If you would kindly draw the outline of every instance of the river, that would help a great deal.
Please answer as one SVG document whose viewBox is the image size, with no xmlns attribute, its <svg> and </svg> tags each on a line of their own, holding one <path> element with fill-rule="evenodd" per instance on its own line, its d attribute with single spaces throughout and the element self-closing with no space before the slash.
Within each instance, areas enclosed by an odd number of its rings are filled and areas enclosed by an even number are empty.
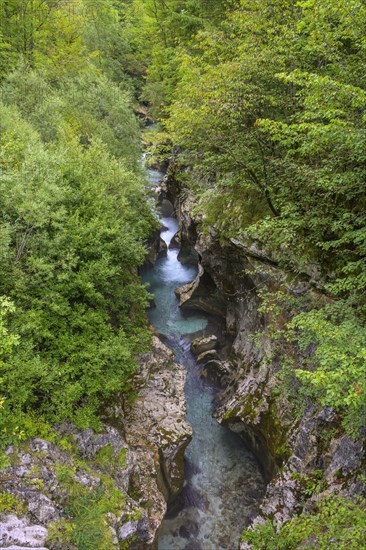
<svg viewBox="0 0 366 550">
<path fill-rule="evenodd" d="M 157 260 L 155 266 L 145 271 L 142 279 L 148 284 L 156 305 L 149 312 L 150 322 L 166 339 L 167 343 L 175 352 L 177 361 L 187 368 L 187 377 L 185 389 L 187 404 L 187 419 L 193 429 L 193 437 L 185 452 L 185 479 L 183 492 L 176 500 L 168 505 L 168 511 L 159 531 L 158 550 L 237 550 L 241 534 L 257 508 L 265 487 L 260 467 L 253 455 L 238 436 L 218 423 L 212 416 L 214 398 L 217 388 L 200 376 L 200 369 L 190 351 L 190 343 L 192 335 L 209 333 L 208 318 L 201 312 L 186 314 L 180 310 L 174 289 L 193 280 L 197 272 L 196 267 L 183 265 L 177 260 L 178 250 L 169 250 L 170 241 L 178 228 L 178 221 L 171 217 L 163 217 L 160 222 L 166 229 L 160 234 L 168 246 L 167 256 Z"/>
</svg>

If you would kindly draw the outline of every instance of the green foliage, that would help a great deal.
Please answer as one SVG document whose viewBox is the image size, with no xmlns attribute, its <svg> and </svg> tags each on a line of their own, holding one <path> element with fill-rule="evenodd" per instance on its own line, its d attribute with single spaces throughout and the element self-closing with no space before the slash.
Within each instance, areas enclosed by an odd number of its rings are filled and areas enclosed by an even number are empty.
<svg viewBox="0 0 366 550">
<path fill-rule="evenodd" d="M 87 53 L 82 40 L 82 30 L 86 19 L 83 15 L 87 4 L 77 0 L 71 4 L 67 3 L 38 0 L 9 0 L 0 5 L 0 27 L 7 44 L 7 62 L 13 66 L 21 55 L 30 66 L 40 66 L 52 74 L 57 70 L 58 75 L 64 72 L 73 72 L 77 70 Z"/>
<path fill-rule="evenodd" d="M 121 514 L 125 504 L 125 497 L 117 488 L 109 486 L 109 477 L 106 482 L 93 489 L 88 486 L 84 486 L 75 480 L 76 468 L 60 464 L 57 471 L 57 480 L 66 491 L 67 501 L 65 509 L 68 519 L 63 519 L 51 524 L 47 541 L 51 548 L 60 543 L 73 545 L 80 550 L 90 550 L 96 548 L 103 550 L 108 550 L 113 544 L 111 532 L 108 526 L 106 513 Z"/>
<path fill-rule="evenodd" d="M 164 116 L 166 106 L 170 104 L 175 93 L 175 89 L 178 79 L 179 59 L 179 46 L 183 45 L 188 47 L 196 34 L 203 29 L 211 29 L 222 19 L 229 2 L 225 0 L 212 0 L 208 3 L 204 0 L 133 0 L 125 6 L 124 16 L 127 24 L 126 30 L 133 53 L 134 68 L 130 71 L 145 77 L 145 83 L 141 91 L 141 99 L 149 103 L 151 113 L 155 116 Z"/>
<path fill-rule="evenodd" d="M 123 468 L 126 464 L 127 448 L 122 449 L 119 453 L 116 453 L 112 445 L 108 444 L 100 449 L 96 454 L 95 461 L 98 465 L 104 471 L 108 471 L 115 472 L 119 470 L 117 469 Z"/>
<path fill-rule="evenodd" d="M 147 209 L 144 219 L 139 209 L 139 217 L 134 225 L 133 210 L 142 191 L 135 176 L 108 154 L 103 143 L 96 139 L 85 152 L 74 140 L 68 147 L 61 143 L 58 149 L 47 149 L 38 142 L 28 149 L 18 173 L 3 171 L 1 182 L 6 224 L 10 227 L 15 250 L 1 270 L 3 289 L 17 300 L 18 308 L 13 315 L 12 325 L 21 337 L 20 344 L 8 359 L 3 378 L 7 398 L 12 397 L 14 407 L 22 409 L 35 405 L 46 413 L 60 420 L 70 414 L 75 404 L 89 398 L 83 405 L 85 422 L 78 411 L 79 425 L 85 425 L 101 399 L 123 386 L 134 367 L 134 354 L 146 346 L 147 334 L 142 327 L 147 293 L 138 285 L 134 269 L 143 260 L 144 249 L 138 241 L 146 237 L 151 223 Z M 20 374 L 24 373 L 22 389 L 17 387 Z"/>
<path fill-rule="evenodd" d="M 13 123 L 11 135 L 3 134 L 4 148 L 18 146 L 15 162 L 20 166 L 16 172 L 4 164 L 1 179 L 3 219 L 11 235 L 8 252 L 9 261 L 0 269 L 0 286 L 18 303 L 10 324 L 19 336 L 19 345 L 6 355 L 6 367 L 3 371 L 4 396 L 16 411 L 36 407 L 53 421 L 65 419 L 69 415 L 82 427 L 86 427 L 95 414 L 101 400 L 124 385 L 135 365 L 134 355 L 145 348 L 148 340 L 144 324 L 144 311 L 147 301 L 146 291 L 137 282 L 135 269 L 145 257 L 142 240 L 148 236 L 152 220 L 148 210 L 140 207 L 140 218 L 136 220 L 134 212 L 142 198 L 143 190 L 137 176 L 108 153 L 103 143 L 97 137 L 85 151 L 71 133 L 57 144 L 46 147 L 37 138 L 25 150 Z M 23 386 L 18 388 L 19 364 L 24 372 Z M 6 121 L 8 108 L 3 107 Z M 82 407 L 75 411 L 76 404 Z"/>
<path fill-rule="evenodd" d="M 0 492 L 0 513 L 7 513 L 12 512 L 20 515 L 25 512 L 25 504 L 21 502 L 17 496 L 7 492 Z"/>
<path fill-rule="evenodd" d="M 313 470 L 310 476 L 293 472 L 291 475 L 292 479 L 296 479 L 300 482 L 302 493 L 305 497 L 310 498 L 314 495 L 320 494 L 325 487 L 325 484 L 323 478 L 323 471 L 319 470 Z"/>
<path fill-rule="evenodd" d="M 0 105 L 0 255 L 0 296 L 1 367 L 0 380 L 1 411 L 0 430 L 4 446 L 34 435 L 53 438 L 51 423 L 70 420 L 80 427 L 100 428 L 100 408 L 115 391 L 128 390 L 128 381 L 136 365 L 136 356 L 148 348 L 150 337 L 145 316 L 148 294 L 138 280 L 137 271 L 145 256 L 144 244 L 156 224 L 145 199 L 144 179 L 139 163 L 141 151 L 139 125 L 133 111 L 133 89 L 123 63 L 116 60 L 128 47 L 121 33 L 122 15 L 111 0 L 65 2 L 7 1 L 0 6 L 0 69 L 2 101 Z"/>
<path fill-rule="evenodd" d="M 306 547 L 324 550 L 333 547 L 341 550 L 348 548 L 358 549 L 363 547 L 366 534 L 365 529 L 366 511 L 364 502 L 346 501 L 338 497 L 323 499 L 317 507 L 316 511 L 312 515 L 304 513 L 280 526 L 277 530 L 270 520 L 256 526 L 254 530 L 248 530 L 243 534 L 242 539 L 250 543 L 254 550 L 288 550 Z"/>
<path fill-rule="evenodd" d="M 365 425 L 366 404 L 365 399 L 366 381 L 365 377 L 366 367 L 366 332 L 365 328 L 344 305 L 337 304 L 337 308 L 332 307 L 324 308 L 319 311 L 314 310 L 297 315 L 289 325 L 288 338 L 296 338 L 302 350 L 306 350 L 310 344 L 316 347 L 315 352 L 304 361 L 303 368 L 296 370 L 296 375 L 302 382 L 307 393 L 315 396 L 324 406 L 331 406 L 342 413 L 346 430 L 357 437 L 358 428 Z"/>
<path fill-rule="evenodd" d="M 126 466 L 127 452 L 127 448 L 123 448 L 120 452 L 117 458 L 117 462 L 118 468 L 123 468 Z"/>
<path fill-rule="evenodd" d="M 102 550 L 108 550 L 113 542 L 111 532 L 105 522 L 105 513 L 120 513 L 124 503 L 124 499 L 121 493 L 117 489 L 108 494 L 108 497 L 101 491 L 96 490 L 90 494 L 79 498 L 73 501 L 69 510 L 74 519 L 73 524 L 74 528 L 70 536 L 71 542 L 75 544 L 78 549 L 83 550 L 90 550 L 96 547 Z"/>
</svg>

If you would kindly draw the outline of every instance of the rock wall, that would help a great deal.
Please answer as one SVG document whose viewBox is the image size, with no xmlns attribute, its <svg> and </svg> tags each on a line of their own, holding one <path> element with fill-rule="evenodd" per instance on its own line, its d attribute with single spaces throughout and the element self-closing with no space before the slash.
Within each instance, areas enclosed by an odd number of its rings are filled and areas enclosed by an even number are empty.
<svg viewBox="0 0 366 550">
<path fill-rule="evenodd" d="M 258 310 L 260 303 L 257 291 L 269 278 L 274 276 L 275 267 L 269 263 L 265 263 L 265 270 L 257 272 L 259 259 L 250 256 L 241 248 L 232 242 L 222 243 L 215 234 L 199 236 L 195 246 L 200 259 L 200 269 L 196 280 L 190 285 L 177 290 L 182 308 L 200 308 L 211 314 L 220 315 L 225 321 L 226 332 L 225 341 L 220 344 L 227 349 L 222 359 L 225 364 L 225 382 L 216 413 L 218 419 L 240 435 L 254 452 L 261 463 L 268 481 L 278 468 L 278 450 L 284 443 L 285 435 L 278 425 L 285 426 L 287 421 L 282 413 L 279 420 L 273 412 L 272 391 L 276 384 L 272 364 L 266 361 L 270 346 L 269 339 L 264 336 L 259 349 L 253 338 L 259 332 L 265 331 L 266 319 Z"/>
<path fill-rule="evenodd" d="M 160 236 L 160 229 L 154 235 L 148 245 L 148 251 L 145 262 L 149 266 L 154 266 L 157 259 L 158 259 L 167 255 L 167 246 L 164 240 Z"/>
<path fill-rule="evenodd" d="M 15 550 L 34 548 L 53 550 L 78 550 L 78 537 L 87 536 L 89 516 L 91 533 L 99 520 L 101 539 L 95 539 L 95 548 L 106 550 L 125 548 L 147 550 L 154 547 L 155 534 L 166 511 L 166 502 L 182 489 L 184 478 L 183 458 L 184 450 L 191 437 L 191 427 L 185 422 L 184 368 L 174 362 L 172 353 L 157 337 L 153 337 L 153 346 L 150 352 L 141 358 L 141 366 L 132 383 L 136 397 L 128 403 L 121 398 L 106 408 L 104 430 L 98 434 L 90 430 L 78 430 L 70 424 L 58 426 L 59 442 L 33 438 L 18 446 L 6 449 L 10 464 L 0 472 L 0 547 Z M 100 516 L 93 517 L 93 507 Z"/>
<path fill-rule="evenodd" d="M 226 337 L 221 343 L 221 370 L 215 360 L 215 375 L 221 375 L 223 390 L 219 396 L 216 414 L 218 420 L 240 435 L 253 451 L 261 463 L 269 484 L 258 515 L 254 520 L 254 524 L 269 518 L 281 523 L 302 510 L 311 510 L 317 499 L 334 493 L 348 498 L 365 494 L 365 485 L 361 478 L 365 473 L 365 433 L 356 442 L 344 434 L 336 414 L 331 409 L 318 409 L 310 404 L 302 418 L 295 418 L 292 405 L 284 395 L 275 395 L 278 384 L 276 373 L 282 368 L 271 351 L 270 329 L 274 327 L 270 316 L 259 313 L 260 299 L 258 290 L 265 287 L 275 290 L 282 289 L 297 296 L 311 292 L 321 292 L 322 284 L 316 266 L 310 266 L 308 272 L 299 278 L 280 270 L 274 257 L 254 243 L 233 239 L 224 241 L 213 229 L 203 235 L 199 230 L 199 218 L 192 214 L 192 195 L 179 203 L 180 240 L 193 243 L 199 260 L 199 272 L 195 282 L 176 290 L 182 308 L 197 308 L 219 316 L 225 321 Z M 261 332 L 261 345 L 255 344 L 255 334 Z M 211 368 L 208 361 L 204 374 Z M 296 354 L 297 350 L 289 349 L 289 353 Z M 193 227 L 197 232 L 192 238 Z M 282 322 L 287 318 L 284 311 Z M 242 548 L 249 548 L 243 543 Z"/>
<path fill-rule="evenodd" d="M 176 496 L 182 490 L 184 478 L 184 451 L 191 438 L 192 429 L 185 419 L 186 409 L 184 389 L 186 373 L 185 368 L 173 361 L 173 353 L 155 336 L 154 344 L 151 352 L 145 356 L 142 366 L 134 381 L 135 388 L 140 388 L 133 402 L 125 406 L 124 424 L 126 440 L 135 458 L 135 465 L 130 480 L 130 492 L 141 506 L 148 510 L 149 521 L 148 528 L 150 536 L 146 543 L 152 544 L 157 530 L 165 514 L 168 501 Z M 129 547 L 143 550 L 149 547 L 143 541 L 142 545 L 137 543 Z"/>
</svg>

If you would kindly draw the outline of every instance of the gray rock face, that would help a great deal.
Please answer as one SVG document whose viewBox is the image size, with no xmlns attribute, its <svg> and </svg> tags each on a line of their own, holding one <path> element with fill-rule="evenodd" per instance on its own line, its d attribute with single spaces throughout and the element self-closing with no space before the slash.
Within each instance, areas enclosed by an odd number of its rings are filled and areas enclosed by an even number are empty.
<svg viewBox="0 0 366 550">
<path fill-rule="evenodd" d="M 331 461 L 325 472 L 326 477 L 330 479 L 335 478 L 339 473 L 343 476 L 349 476 L 354 472 L 361 469 L 365 457 L 364 444 L 364 439 L 361 438 L 355 442 L 351 437 L 345 435 L 339 439 L 334 440 L 330 448 Z"/>
<path fill-rule="evenodd" d="M 182 309 L 198 309 L 219 317 L 225 318 L 226 312 L 226 306 L 223 299 L 211 278 L 203 268 L 201 264 L 199 264 L 199 271 L 197 276 L 192 282 L 177 288 L 175 292 L 179 300 L 179 304 Z"/>
<path fill-rule="evenodd" d="M 123 525 L 119 530 L 118 532 L 118 536 L 120 541 L 124 541 L 130 537 L 136 534 L 136 533 L 138 529 L 138 522 L 136 521 L 129 521 Z"/>
<path fill-rule="evenodd" d="M 167 246 L 164 240 L 161 238 L 158 232 L 150 245 L 146 259 L 147 263 L 152 266 L 155 265 L 156 260 L 167 255 Z"/>
<path fill-rule="evenodd" d="M 278 468 L 276 462 L 276 448 L 283 444 L 287 427 L 290 421 L 286 416 L 286 408 L 282 409 L 280 421 L 277 417 L 277 409 L 274 410 L 271 395 L 273 390 L 276 386 L 276 380 L 270 367 L 263 367 L 258 369 L 254 368 L 247 370 L 242 368 L 227 375 L 229 384 L 222 393 L 219 407 L 217 409 L 215 415 L 217 419 L 239 435 L 254 453 L 262 465 L 266 479 L 270 480 Z"/>
<path fill-rule="evenodd" d="M 219 358 L 218 354 L 216 350 L 209 350 L 202 353 L 197 356 L 196 360 L 198 364 L 204 364 L 211 360 L 218 360 Z"/>
<path fill-rule="evenodd" d="M 160 237 L 159 239 L 159 243 L 157 252 L 157 256 L 158 258 L 165 257 L 167 254 L 167 245 L 165 241 Z"/>
<path fill-rule="evenodd" d="M 169 249 L 179 249 L 181 245 L 180 244 L 181 239 L 179 230 L 172 238 L 169 245 Z"/>
<path fill-rule="evenodd" d="M 59 513 L 54 504 L 46 495 L 38 494 L 33 497 L 28 498 L 28 509 L 31 514 L 42 524 L 47 524 L 59 518 Z"/>
<path fill-rule="evenodd" d="M 213 382 L 217 385 L 221 385 L 225 386 L 228 382 L 232 369 L 232 365 L 228 362 L 215 359 L 211 359 L 205 363 L 204 367 L 201 372 L 201 376 L 205 377 Z"/>
<path fill-rule="evenodd" d="M 60 448 L 57 444 L 34 437 L 24 444 L 26 451 L 12 447 L 8 449 L 7 453 L 12 465 L 1 471 L 2 490 L 13 495 L 23 510 L 21 518 L 13 514 L 0 516 L 0 546 L 6 548 L 11 544 L 27 548 L 35 548 L 47 546 L 50 550 L 64 548 L 64 543 L 53 540 L 51 546 L 47 541 L 49 527 L 68 517 L 69 512 L 65 511 L 68 503 L 70 487 L 85 487 L 86 493 L 103 488 L 102 476 L 108 475 L 111 482 L 122 492 L 127 489 L 133 464 L 132 454 L 127 447 L 126 443 L 115 428 L 108 426 L 104 433 L 96 434 L 91 430 L 78 430 L 69 423 L 58 427 L 60 435 L 67 436 L 75 441 L 78 451 L 71 453 Z M 139 505 L 129 499 L 125 510 L 133 514 L 142 513 Z M 99 463 L 97 453 L 108 448 L 111 465 L 105 462 Z M 120 464 L 116 469 L 116 461 L 112 461 L 112 456 L 117 458 L 123 450 L 125 454 L 125 464 Z M 110 529 L 118 527 L 119 518 L 111 518 Z M 85 467 L 79 460 L 80 456 L 85 462 Z"/>
<path fill-rule="evenodd" d="M 0 514 L 0 546 L 3 548 L 38 548 L 43 550 L 47 550 L 45 547 L 45 543 L 47 536 L 47 529 L 41 525 L 33 524 L 25 518 L 19 518 L 13 514 Z"/>
<path fill-rule="evenodd" d="M 264 521 L 268 517 L 279 523 L 289 520 L 293 515 L 302 511 L 311 512 L 319 500 L 330 495 L 338 495 L 348 499 L 358 496 L 365 496 L 365 485 L 360 479 L 360 474 L 365 475 L 365 454 L 364 449 L 366 441 L 364 435 L 356 443 L 347 436 L 342 436 L 334 439 L 328 448 L 324 447 L 321 434 L 325 426 L 324 419 L 328 415 L 329 428 L 333 426 L 335 415 L 329 417 L 329 410 L 324 410 L 320 412 L 310 411 L 301 422 L 299 426 L 294 426 L 289 436 L 292 453 L 282 470 L 272 481 L 269 485 L 258 516 L 254 519 L 253 526 Z M 248 550 L 252 547 L 247 543 L 242 543 L 239 550 Z M 314 470 L 321 474 L 318 480 L 314 481 Z M 309 494 L 309 481 L 315 489 L 313 494 Z"/>
<path fill-rule="evenodd" d="M 182 201 L 179 205 L 179 217 L 181 222 L 180 227 L 181 228 L 180 235 L 180 250 L 178 256 L 179 261 L 184 264 L 191 264 L 189 263 L 197 264 L 199 259 L 198 254 L 194 246 L 196 235 L 197 225 L 198 219 L 191 215 L 190 201 Z M 168 179 L 168 187 L 170 183 Z"/>
</svg>

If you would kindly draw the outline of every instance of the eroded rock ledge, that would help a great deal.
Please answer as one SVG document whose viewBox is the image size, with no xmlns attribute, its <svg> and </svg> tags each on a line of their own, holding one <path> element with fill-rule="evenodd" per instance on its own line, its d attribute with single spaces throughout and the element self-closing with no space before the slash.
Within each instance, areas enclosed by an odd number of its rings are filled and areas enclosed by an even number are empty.
<svg viewBox="0 0 366 550">
<path fill-rule="evenodd" d="M 133 401 L 111 405 L 106 412 L 106 422 L 103 431 L 97 434 L 90 430 L 78 430 L 70 424 L 59 426 L 60 442 L 33 438 L 19 446 L 7 448 L 10 465 L 0 472 L 2 512 L 0 516 L 0 547 L 15 550 L 34 548 L 45 550 L 77 550 L 76 532 L 71 533 L 73 519 L 79 505 L 92 511 L 102 500 L 117 499 L 117 505 L 111 504 L 101 509 L 101 525 L 103 544 L 95 540 L 96 548 L 146 550 L 153 547 L 155 535 L 166 511 L 166 502 L 181 490 L 184 479 L 183 456 L 185 448 L 191 437 L 191 429 L 185 420 L 185 398 L 184 394 L 185 368 L 173 362 L 173 353 L 154 335 L 152 351 L 141 358 L 141 366 L 133 381 L 135 396 Z M 77 501 L 79 497 L 86 500 L 83 506 Z M 87 518 L 82 520 L 87 526 Z"/>
</svg>

